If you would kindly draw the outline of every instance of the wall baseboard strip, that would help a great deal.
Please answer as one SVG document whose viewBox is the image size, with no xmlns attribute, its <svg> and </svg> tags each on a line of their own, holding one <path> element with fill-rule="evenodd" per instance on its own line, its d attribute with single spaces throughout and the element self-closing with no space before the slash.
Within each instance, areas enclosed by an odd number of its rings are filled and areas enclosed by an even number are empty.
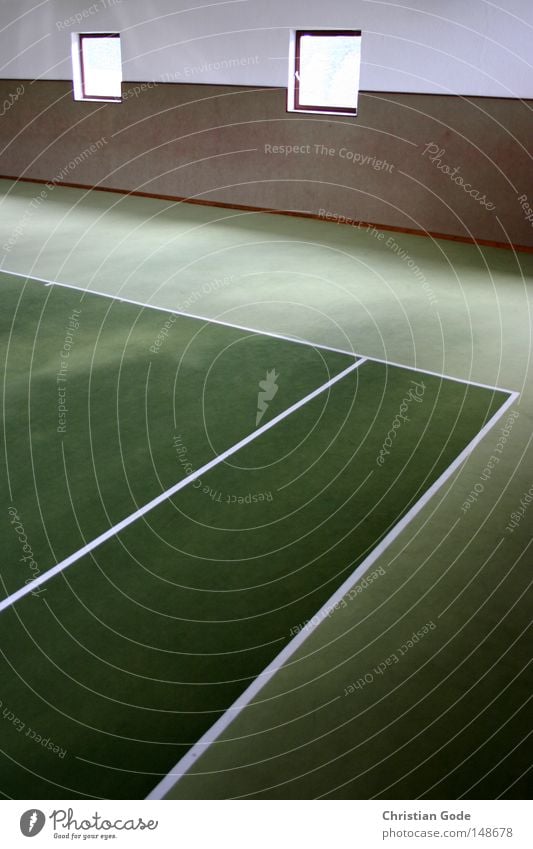
<svg viewBox="0 0 533 849">
<path fill-rule="evenodd" d="M 98 186 L 67 182 L 55 183 L 59 187 L 79 189 L 87 191 L 98 191 L 172 202 L 177 203 L 185 203 L 247 212 L 290 216 L 321 221 L 328 220 L 314 213 L 258 207 L 240 204 L 233 204 L 216 201 L 145 192 L 111 187 Z M 373 228 L 384 231 L 451 241 L 467 244 L 533 254 L 533 246 L 515 244 L 443 233 L 356 220 L 349 220 L 341 222 L 327 222 L 360 228 Z M 16 182 L 47 184 L 50 180 L 35 178 L 0 175 L 0 179 Z"/>
</svg>

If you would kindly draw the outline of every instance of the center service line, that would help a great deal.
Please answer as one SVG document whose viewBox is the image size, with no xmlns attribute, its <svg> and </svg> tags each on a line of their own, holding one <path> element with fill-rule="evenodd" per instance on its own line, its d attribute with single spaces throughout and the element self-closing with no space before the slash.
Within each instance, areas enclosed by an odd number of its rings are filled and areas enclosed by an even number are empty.
<svg viewBox="0 0 533 849">
<path fill-rule="evenodd" d="M 195 480 L 208 472 L 286 418 L 294 412 L 327 390 L 367 361 L 367 358 L 361 358 L 341 372 L 260 427 L 233 446 L 227 449 L 197 470 L 162 493 L 109 529 L 44 573 L 0 602 L 0 612 L 8 608 L 25 596 L 31 593 L 38 587 L 47 582 L 55 576 L 117 534 Z"/>
</svg>

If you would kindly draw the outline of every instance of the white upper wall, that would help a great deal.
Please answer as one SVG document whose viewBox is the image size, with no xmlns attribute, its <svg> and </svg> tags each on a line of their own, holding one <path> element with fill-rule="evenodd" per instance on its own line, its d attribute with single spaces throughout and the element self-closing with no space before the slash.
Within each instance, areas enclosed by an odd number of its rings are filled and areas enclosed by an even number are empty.
<svg viewBox="0 0 533 849">
<path fill-rule="evenodd" d="M 287 83 L 287 59 L 290 28 L 331 27 L 362 29 L 361 90 L 474 95 L 502 97 L 533 98 L 533 0 L 379 0 L 181 0 L 0 0 L 0 77 L 5 78 L 71 79 L 70 32 L 117 31 L 121 33 L 124 80 L 203 83 L 285 87 Z"/>
</svg>

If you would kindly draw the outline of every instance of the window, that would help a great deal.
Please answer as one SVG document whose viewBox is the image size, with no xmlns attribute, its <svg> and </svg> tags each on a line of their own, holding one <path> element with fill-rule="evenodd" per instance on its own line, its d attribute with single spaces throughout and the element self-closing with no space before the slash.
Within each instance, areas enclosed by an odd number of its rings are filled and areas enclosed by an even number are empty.
<svg viewBox="0 0 533 849">
<path fill-rule="evenodd" d="M 120 35 L 116 33 L 72 33 L 72 51 L 74 94 L 75 100 L 93 100 L 118 101 L 122 99 L 121 93 L 122 73 Z"/>
<path fill-rule="evenodd" d="M 357 115 L 357 104 L 360 70 L 361 30 L 326 30 L 295 30 L 291 32 L 289 64 L 288 98 L 287 107 L 288 111 Z"/>
</svg>

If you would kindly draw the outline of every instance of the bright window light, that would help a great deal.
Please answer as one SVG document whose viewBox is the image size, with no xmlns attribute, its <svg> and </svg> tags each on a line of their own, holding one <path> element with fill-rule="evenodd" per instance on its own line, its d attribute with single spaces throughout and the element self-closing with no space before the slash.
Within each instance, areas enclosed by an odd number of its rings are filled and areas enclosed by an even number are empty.
<svg viewBox="0 0 533 849">
<path fill-rule="evenodd" d="M 121 100 L 122 69 L 120 37 L 119 33 L 75 33 L 72 37 L 72 51 L 74 76 L 74 93 L 75 99 L 88 100 Z"/>
<path fill-rule="evenodd" d="M 296 30 L 291 33 L 289 64 L 288 111 L 297 111 L 356 115 L 359 85 L 361 46 L 361 30 Z"/>
</svg>

